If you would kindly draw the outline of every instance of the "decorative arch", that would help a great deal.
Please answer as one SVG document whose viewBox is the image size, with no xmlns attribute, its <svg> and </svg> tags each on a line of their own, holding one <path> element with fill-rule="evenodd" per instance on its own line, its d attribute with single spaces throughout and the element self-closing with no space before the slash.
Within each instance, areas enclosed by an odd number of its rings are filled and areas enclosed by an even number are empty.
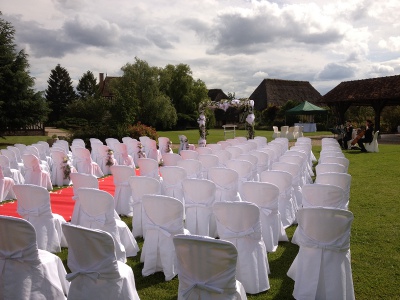
<svg viewBox="0 0 400 300">
<path fill-rule="evenodd" d="M 199 116 L 198 120 L 200 137 L 198 143 L 199 147 L 206 147 L 206 137 L 207 133 L 206 128 L 206 120 L 205 113 L 206 109 L 210 109 L 214 110 L 217 109 L 221 109 L 226 112 L 229 107 L 243 108 L 243 113 L 240 119 L 240 123 L 244 123 L 247 131 L 247 139 L 254 139 L 254 133 L 255 135 L 254 126 L 255 117 L 254 112 L 254 101 L 246 98 L 247 99 L 235 99 L 231 100 L 227 99 L 223 99 L 217 102 L 216 101 L 206 100 L 199 104 Z"/>
</svg>

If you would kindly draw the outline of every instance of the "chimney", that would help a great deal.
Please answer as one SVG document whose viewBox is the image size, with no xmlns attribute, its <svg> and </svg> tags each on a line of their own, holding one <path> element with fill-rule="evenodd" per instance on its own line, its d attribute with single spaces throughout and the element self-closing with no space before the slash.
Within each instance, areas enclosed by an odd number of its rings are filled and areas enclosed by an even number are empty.
<svg viewBox="0 0 400 300">
<path fill-rule="evenodd" d="M 99 73 L 99 86 L 101 86 L 104 80 L 104 73 Z"/>
</svg>

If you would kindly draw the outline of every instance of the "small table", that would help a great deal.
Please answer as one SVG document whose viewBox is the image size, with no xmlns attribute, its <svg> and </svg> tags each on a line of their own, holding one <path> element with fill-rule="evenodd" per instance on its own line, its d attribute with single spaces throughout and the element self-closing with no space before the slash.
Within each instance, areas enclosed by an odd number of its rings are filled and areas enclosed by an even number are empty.
<svg viewBox="0 0 400 300">
<path fill-rule="evenodd" d="M 316 124 L 317 123 L 296 123 L 293 125 L 298 126 L 302 126 L 303 128 L 303 132 L 315 132 L 317 131 Z"/>
<path fill-rule="evenodd" d="M 238 125 L 231 124 L 227 124 L 222 126 L 224 129 L 224 137 L 226 140 L 226 133 L 233 132 L 233 136 L 235 139 L 235 130 L 237 126 Z"/>
</svg>

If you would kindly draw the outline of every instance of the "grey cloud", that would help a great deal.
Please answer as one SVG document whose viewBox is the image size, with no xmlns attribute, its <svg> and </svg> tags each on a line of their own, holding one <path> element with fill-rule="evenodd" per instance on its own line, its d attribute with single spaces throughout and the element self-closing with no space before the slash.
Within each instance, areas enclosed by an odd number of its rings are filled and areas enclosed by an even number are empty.
<svg viewBox="0 0 400 300">
<path fill-rule="evenodd" d="M 355 73 L 354 69 L 350 66 L 336 63 L 328 63 L 318 75 L 318 79 L 325 80 L 337 80 L 354 77 Z"/>
<path fill-rule="evenodd" d="M 179 41 L 179 37 L 167 34 L 160 29 L 158 28 L 152 28 L 147 32 L 146 37 L 158 47 L 162 49 L 170 49 L 174 48 L 173 44 L 169 41 L 177 42 Z"/>
<path fill-rule="evenodd" d="M 114 45 L 118 42 L 119 32 L 118 26 L 103 20 L 99 20 L 95 23 L 91 22 L 85 22 L 84 18 L 80 16 L 76 16 L 73 20 L 66 21 L 63 27 L 67 36 L 71 39 L 83 44 L 88 45 L 99 47 L 109 47 Z"/>
<path fill-rule="evenodd" d="M 315 33 L 310 32 L 309 24 L 306 21 L 302 22 L 297 21 L 288 12 L 279 18 L 267 12 L 262 13 L 254 16 L 245 17 L 238 14 L 227 14 L 220 16 L 211 31 L 215 33 L 216 43 L 208 52 L 213 54 L 224 53 L 231 55 L 241 53 L 252 53 L 263 52 L 269 47 L 277 47 L 277 41 L 286 41 L 288 45 L 292 42 L 315 46 L 321 45 L 321 46 L 338 41 L 342 38 L 342 34 L 337 30 L 333 28 L 328 29 Z"/>
</svg>

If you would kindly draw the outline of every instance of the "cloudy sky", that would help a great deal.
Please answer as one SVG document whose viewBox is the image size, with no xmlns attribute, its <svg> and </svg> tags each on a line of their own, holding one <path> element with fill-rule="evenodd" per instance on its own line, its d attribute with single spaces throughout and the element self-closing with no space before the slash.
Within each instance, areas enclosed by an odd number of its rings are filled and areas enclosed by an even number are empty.
<svg viewBox="0 0 400 300">
<path fill-rule="evenodd" d="M 67 69 L 76 87 L 79 78 L 89 69 L 97 76 L 102 72 L 112 76 L 121 76 L 121 67 L 128 63 L 133 63 L 135 57 L 146 61 L 152 66 L 164 67 L 168 64 L 188 64 L 193 72 L 193 78 L 203 80 L 209 88 L 221 88 L 225 93 L 234 92 L 237 97 L 248 97 L 264 78 L 308 81 L 323 95 L 343 81 L 394 75 L 400 74 L 400 21 L 398 17 L 400 1 L 396 0 L 377 1 L 373 0 L 278 0 L 274 1 L 224 0 L 141 0 L 37 0 L 33 1 L 19 0 L 3 0 L 0 8 L 4 19 L 11 22 L 16 30 L 15 41 L 19 50 L 24 48 L 29 55 L 31 75 L 36 78 L 36 90 L 45 90 L 51 70 L 58 64 Z"/>
</svg>

